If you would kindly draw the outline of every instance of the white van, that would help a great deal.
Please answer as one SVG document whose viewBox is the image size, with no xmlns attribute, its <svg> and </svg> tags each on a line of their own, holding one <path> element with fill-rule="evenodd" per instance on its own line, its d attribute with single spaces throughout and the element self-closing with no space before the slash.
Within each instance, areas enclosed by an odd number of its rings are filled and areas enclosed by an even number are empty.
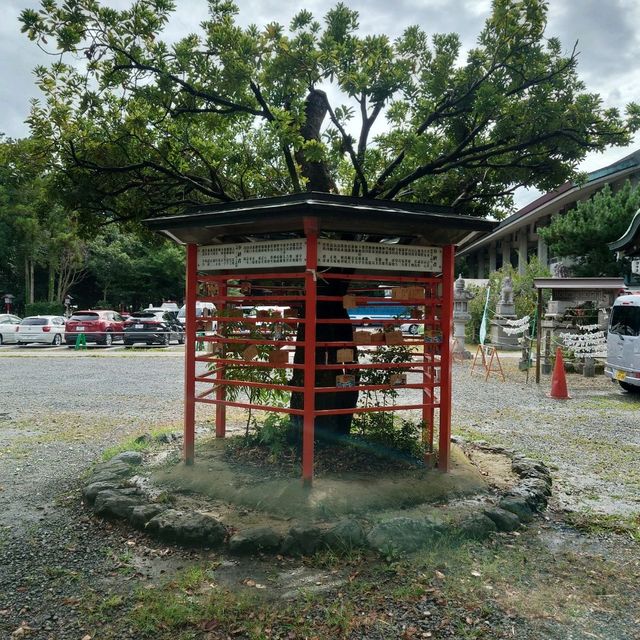
<svg viewBox="0 0 640 640">
<path fill-rule="evenodd" d="M 605 368 L 605 374 L 613 380 L 617 381 L 624 390 L 640 394 L 640 295 L 623 295 L 616 299 L 612 308 L 607 335 L 607 358 Z"/>
<path fill-rule="evenodd" d="M 209 315 L 214 315 L 215 307 L 213 303 L 209 302 L 196 301 L 196 318 L 201 318 L 203 315 L 203 309 L 209 309 Z M 186 320 L 186 305 L 183 305 L 179 310 L 177 316 L 178 321 L 184 324 Z"/>
</svg>

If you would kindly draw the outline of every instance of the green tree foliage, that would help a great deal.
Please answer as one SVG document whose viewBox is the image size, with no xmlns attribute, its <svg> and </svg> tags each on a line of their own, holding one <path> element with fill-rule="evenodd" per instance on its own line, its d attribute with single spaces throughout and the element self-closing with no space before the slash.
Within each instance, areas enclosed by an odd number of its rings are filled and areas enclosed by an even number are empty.
<svg viewBox="0 0 640 640">
<path fill-rule="evenodd" d="M 84 258 L 84 243 L 77 235 L 77 217 L 61 204 L 53 188 L 51 174 L 48 169 L 50 157 L 34 139 L 16 140 L 0 139 L 0 239 L 0 274 L 7 288 L 23 291 L 22 301 L 32 304 L 36 297 L 59 303 L 72 285 L 80 278 Z M 39 281 L 44 285 L 37 288 L 38 277 L 43 271 L 45 275 Z"/>
<path fill-rule="evenodd" d="M 71 293 L 76 304 L 93 307 L 99 298 L 110 306 L 122 305 L 137 307 L 166 299 L 181 300 L 184 290 L 184 250 L 173 243 L 136 231 L 125 231 L 109 225 L 90 235 L 79 223 L 77 215 L 61 203 L 52 177 L 47 149 L 34 139 L 16 140 L 0 139 L 0 293 L 13 292 L 19 309 L 35 309 L 34 302 L 60 307 L 66 293 Z"/>
<path fill-rule="evenodd" d="M 629 260 L 616 261 L 615 253 L 608 249 L 607 244 L 620 238 L 627 229 L 634 215 L 640 208 L 640 186 L 634 186 L 627 180 L 619 190 L 615 192 L 607 185 L 590 199 L 577 203 L 576 207 L 565 214 L 555 216 L 547 227 L 539 229 L 539 233 L 556 256 L 573 258 L 575 264 L 570 268 L 575 276 L 616 276 L 628 274 L 630 269 Z"/>
<path fill-rule="evenodd" d="M 456 34 L 427 35 L 421 27 L 411 25 L 394 42 L 384 35 L 360 35 L 357 13 L 338 3 L 320 22 L 307 10 L 298 11 L 287 27 L 276 23 L 243 28 L 236 22 L 237 6 L 230 0 L 208 0 L 209 16 L 197 32 L 171 43 L 163 36 L 175 4 L 169 0 L 136 0 L 128 9 L 116 10 L 93 0 L 42 0 L 41 10 L 27 9 L 21 14 L 22 30 L 39 45 L 60 54 L 52 65 L 35 70 L 45 100 L 34 104 L 30 121 L 34 134 L 55 144 L 59 188 L 88 221 L 116 218 L 126 220 L 181 211 L 194 205 L 311 190 L 332 191 L 364 197 L 415 200 L 446 204 L 476 215 L 497 214 L 511 206 L 511 192 L 523 185 L 548 190 L 568 179 L 586 152 L 628 143 L 639 121 L 639 107 L 630 104 L 626 121 L 615 109 L 604 108 L 598 95 L 586 92 L 576 73 L 576 50 L 565 54 L 558 40 L 545 34 L 547 6 L 543 0 L 496 0 L 474 48 L 464 55 Z"/>
<path fill-rule="evenodd" d="M 184 294 L 185 279 L 184 252 L 183 248 L 171 242 L 148 237 L 138 232 L 128 232 L 111 225 L 98 233 L 88 245 L 87 273 L 95 282 L 98 288 L 101 303 L 107 306 L 118 308 L 122 306 L 137 309 L 150 304 L 159 304 L 164 300 L 180 301 Z"/>
</svg>

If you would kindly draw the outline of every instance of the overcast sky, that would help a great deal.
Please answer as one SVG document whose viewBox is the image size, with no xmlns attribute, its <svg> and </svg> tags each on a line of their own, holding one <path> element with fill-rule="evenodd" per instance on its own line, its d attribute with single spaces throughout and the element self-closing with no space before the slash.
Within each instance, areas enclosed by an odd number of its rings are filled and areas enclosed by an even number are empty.
<svg viewBox="0 0 640 640">
<path fill-rule="evenodd" d="M 579 59 L 579 74 L 591 91 L 600 93 L 605 105 L 623 109 L 627 103 L 640 99 L 640 0 L 549 0 L 549 21 L 547 35 L 558 37 L 567 53 L 578 41 Z M 418 24 L 428 33 L 456 32 L 460 35 L 465 49 L 473 45 L 490 10 L 490 0 L 348 0 L 344 0 L 350 7 L 359 11 L 361 31 L 365 32 L 386 33 L 392 37 L 402 32 L 407 25 Z M 38 64 L 48 63 L 51 59 L 44 54 L 20 32 L 18 18 L 22 8 L 39 8 L 40 0 L 0 0 L 0 132 L 12 137 L 28 136 L 28 127 L 23 123 L 29 112 L 29 100 L 39 95 L 34 85 L 32 70 Z M 239 20 L 246 24 L 251 22 L 261 26 L 271 21 L 286 23 L 297 10 L 307 7 L 319 20 L 336 2 L 329 0 L 239 0 L 240 13 Z M 179 10 L 171 21 L 167 35 L 170 40 L 197 30 L 198 22 L 206 17 L 206 0 L 175 0 Z M 640 137 L 636 137 L 636 143 L 627 149 L 614 148 L 603 154 L 591 154 L 580 167 L 587 171 L 602 167 L 636 150 L 640 144 Z M 120 8 L 131 3 L 127 0 L 108 0 L 107 4 Z M 519 196 L 519 205 L 532 197 Z"/>
</svg>

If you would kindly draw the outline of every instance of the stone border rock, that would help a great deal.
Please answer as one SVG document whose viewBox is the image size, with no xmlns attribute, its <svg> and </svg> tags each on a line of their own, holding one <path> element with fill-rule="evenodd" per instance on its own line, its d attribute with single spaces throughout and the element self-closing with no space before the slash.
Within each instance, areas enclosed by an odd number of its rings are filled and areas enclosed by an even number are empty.
<svg viewBox="0 0 640 640">
<path fill-rule="evenodd" d="M 345 552 L 355 549 L 371 549 L 383 554 L 413 552 L 441 537 L 484 539 L 494 532 L 511 532 L 532 521 L 535 513 L 545 510 L 551 492 L 552 480 L 548 468 L 542 463 L 502 447 L 489 445 L 483 441 L 468 442 L 457 436 L 453 441 L 464 449 L 474 448 L 484 451 L 508 456 L 512 460 L 511 468 L 520 480 L 512 489 L 473 507 L 473 511 L 457 521 L 443 523 L 432 517 L 395 517 L 381 520 L 368 527 L 354 518 L 345 518 L 333 523 L 318 525 L 294 524 L 285 535 L 267 527 L 257 527 L 234 532 L 212 515 L 196 511 L 179 511 L 151 497 L 132 480 L 137 468 L 144 462 L 140 452 L 129 451 L 118 454 L 109 461 L 96 465 L 83 490 L 84 498 L 98 516 L 127 520 L 133 526 L 163 540 L 189 546 L 225 547 L 233 554 L 278 553 L 288 555 L 309 555 L 324 549 Z"/>
</svg>

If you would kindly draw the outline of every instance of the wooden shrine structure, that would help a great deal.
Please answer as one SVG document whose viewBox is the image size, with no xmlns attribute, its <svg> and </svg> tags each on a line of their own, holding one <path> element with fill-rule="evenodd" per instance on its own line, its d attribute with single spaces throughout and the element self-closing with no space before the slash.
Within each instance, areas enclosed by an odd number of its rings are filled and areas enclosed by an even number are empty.
<svg viewBox="0 0 640 640">
<path fill-rule="evenodd" d="M 303 483 L 312 483 L 316 430 L 328 428 L 343 432 L 354 413 L 382 411 L 418 411 L 424 425 L 423 440 L 428 451 L 432 451 L 435 431 L 438 435 L 438 468 L 445 473 L 449 467 L 451 408 L 451 351 L 455 249 L 493 228 L 496 223 L 453 213 L 449 208 L 308 192 L 286 196 L 213 205 L 188 214 L 147 220 L 147 226 L 187 246 L 184 449 L 185 463 L 194 463 L 196 404 L 203 403 L 216 405 L 216 436 L 225 437 L 227 406 L 287 413 L 301 430 Z M 372 332 L 358 328 L 364 321 L 349 318 L 348 308 L 400 304 L 409 309 L 412 323 L 421 323 L 424 335 L 404 336 L 400 329 L 408 317 L 390 317 L 384 321 L 384 331 Z M 357 406 L 358 391 L 395 388 L 415 391 L 403 395 L 400 404 L 384 406 Z M 374 364 L 366 353 L 385 345 L 405 344 L 414 348 L 409 362 Z M 291 402 L 286 406 L 258 404 L 232 391 L 251 388 L 291 393 Z M 387 373 L 383 384 L 359 384 L 360 373 L 372 367 Z M 214 303 L 214 314 L 196 318 L 197 303 Z M 285 371 L 288 376 L 243 375 L 249 367 L 255 372 Z M 206 348 L 196 352 L 197 340 Z"/>
</svg>

